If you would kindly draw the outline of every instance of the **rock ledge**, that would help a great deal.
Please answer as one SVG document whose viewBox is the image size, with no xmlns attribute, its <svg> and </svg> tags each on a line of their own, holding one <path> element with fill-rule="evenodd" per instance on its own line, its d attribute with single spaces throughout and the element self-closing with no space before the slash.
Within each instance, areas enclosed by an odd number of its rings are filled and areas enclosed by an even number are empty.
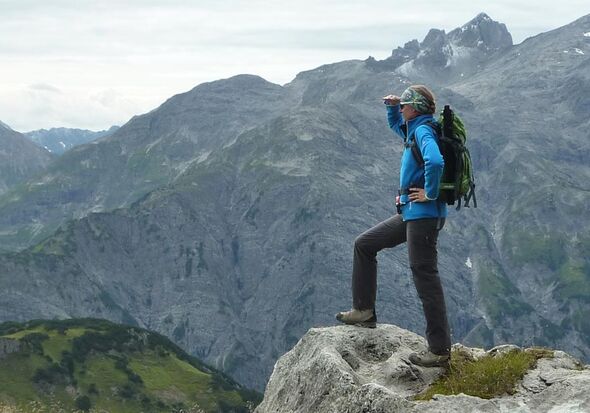
<svg viewBox="0 0 590 413">
<path fill-rule="evenodd" d="M 450 411 L 473 412 L 586 412 L 590 411 L 590 367 L 581 365 L 576 359 L 561 351 L 555 351 L 554 358 L 540 359 L 536 368 L 528 372 L 518 387 L 516 394 L 486 400 L 462 394 L 454 396 L 436 396 L 431 402 L 414 401 L 413 397 L 431 384 L 443 371 L 438 368 L 421 368 L 413 365 L 407 360 L 410 353 L 425 348 L 426 344 L 423 338 L 411 332 L 392 325 L 380 325 L 373 330 L 349 326 L 342 326 L 310 329 L 294 348 L 278 360 L 266 389 L 263 402 L 256 408 L 256 413 L 305 412 L 329 413 L 384 412 L 439 412 Z M 500 346 L 488 351 L 466 347 L 456 344 L 455 348 L 459 347 L 476 358 L 488 354 L 499 354 L 516 346 Z"/>
</svg>

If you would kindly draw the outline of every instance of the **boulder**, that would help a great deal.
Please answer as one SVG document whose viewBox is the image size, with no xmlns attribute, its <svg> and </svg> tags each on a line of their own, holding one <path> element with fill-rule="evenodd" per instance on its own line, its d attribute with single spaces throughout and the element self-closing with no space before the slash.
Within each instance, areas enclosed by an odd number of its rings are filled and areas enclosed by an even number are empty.
<svg viewBox="0 0 590 413">
<path fill-rule="evenodd" d="M 375 329 L 366 329 L 353 326 L 341 326 L 310 329 L 292 350 L 278 360 L 266 389 L 263 402 L 256 408 L 257 413 L 305 412 L 324 413 L 444 412 L 448 411 L 467 412 L 590 412 L 590 396 L 586 390 L 590 385 L 590 367 L 581 365 L 576 359 L 561 351 L 555 351 L 553 357 L 540 359 L 536 367 L 527 373 L 513 395 L 505 395 L 487 400 L 463 394 L 447 396 L 437 395 L 430 401 L 415 401 L 414 396 L 423 391 L 445 371 L 441 368 L 422 368 L 409 363 L 409 353 L 427 348 L 425 340 L 416 334 L 393 325 L 382 324 Z M 486 351 L 456 344 L 453 348 L 475 359 L 488 355 L 497 356 L 519 347 L 505 345 Z"/>
</svg>

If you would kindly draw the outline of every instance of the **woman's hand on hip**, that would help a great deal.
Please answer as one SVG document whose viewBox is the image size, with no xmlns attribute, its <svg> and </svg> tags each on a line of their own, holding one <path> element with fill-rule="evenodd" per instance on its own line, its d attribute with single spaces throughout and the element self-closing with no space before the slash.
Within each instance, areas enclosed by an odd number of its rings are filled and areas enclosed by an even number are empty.
<svg viewBox="0 0 590 413">
<path fill-rule="evenodd" d="M 425 202 L 429 201 L 425 194 L 425 190 L 422 188 L 410 188 L 410 193 L 408 196 L 411 202 Z"/>
</svg>

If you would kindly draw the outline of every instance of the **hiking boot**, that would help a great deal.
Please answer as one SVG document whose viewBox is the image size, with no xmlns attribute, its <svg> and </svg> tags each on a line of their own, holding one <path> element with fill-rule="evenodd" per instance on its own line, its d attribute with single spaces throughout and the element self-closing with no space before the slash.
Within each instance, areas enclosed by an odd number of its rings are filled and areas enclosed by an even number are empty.
<svg viewBox="0 0 590 413">
<path fill-rule="evenodd" d="M 424 367 L 442 367 L 446 368 L 449 366 L 450 358 L 450 354 L 443 354 L 439 355 L 435 354 L 428 350 L 425 350 L 419 353 L 414 353 L 410 354 L 409 359 L 413 364 Z"/>
<path fill-rule="evenodd" d="M 354 325 L 367 328 L 376 328 L 376 324 L 377 320 L 376 315 L 374 309 L 362 310 L 351 309 L 350 311 L 344 312 L 340 312 L 336 315 L 336 319 L 341 322 L 350 325 Z"/>
</svg>

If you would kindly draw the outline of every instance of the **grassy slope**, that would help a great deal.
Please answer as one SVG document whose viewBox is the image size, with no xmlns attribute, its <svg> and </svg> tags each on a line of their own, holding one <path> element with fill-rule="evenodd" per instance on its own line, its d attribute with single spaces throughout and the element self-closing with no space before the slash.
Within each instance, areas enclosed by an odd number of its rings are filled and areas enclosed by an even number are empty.
<svg viewBox="0 0 590 413">
<path fill-rule="evenodd" d="M 164 337 L 141 329 L 117 325 L 101 320 L 84 319 L 59 321 L 35 321 L 24 324 L 10 323 L 0 324 L 0 337 L 20 341 L 21 349 L 0 359 L 0 404 L 11 405 L 26 410 L 33 401 L 45 406 L 57 403 L 72 411 L 76 408 L 76 399 L 88 397 L 93 410 L 115 412 L 164 411 L 168 412 L 197 406 L 204 411 L 248 412 L 248 405 L 253 405 L 261 399 L 259 395 L 243 389 L 229 378 L 189 356 Z"/>
</svg>

